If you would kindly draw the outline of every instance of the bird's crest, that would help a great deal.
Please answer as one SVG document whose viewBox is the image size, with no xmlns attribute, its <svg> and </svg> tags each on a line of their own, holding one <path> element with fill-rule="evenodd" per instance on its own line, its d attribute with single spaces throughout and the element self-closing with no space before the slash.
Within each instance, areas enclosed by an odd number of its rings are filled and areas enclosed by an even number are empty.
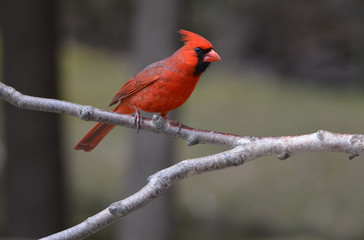
<svg viewBox="0 0 364 240">
<path fill-rule="evenodd" d="M 179 32 L 181 35 L 181 39 L 184 43 L 186 45 L 191 45 L 205 49 L 213 48 L 212 44 L 206 39 L 201 36 L 197 34 L 186 30 L 180 29 Z"/>
</svg>

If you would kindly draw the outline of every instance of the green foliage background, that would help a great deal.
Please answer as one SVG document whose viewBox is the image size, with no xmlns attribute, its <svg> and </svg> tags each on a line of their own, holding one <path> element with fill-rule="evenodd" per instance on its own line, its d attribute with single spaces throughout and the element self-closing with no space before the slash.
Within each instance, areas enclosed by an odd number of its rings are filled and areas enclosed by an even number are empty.
<svg viewBox="0 0 364 240">
<path fill-rule="evenodd" d="M 244 236 L 248 239 L 265 239 L 274 236 L 279 239 L 358 239 L 364 235 L 364 194 L 361 184 L 364 164 L 362 155 L 349 162 L 348 155 L 340 153 L 309 153 L 290 157 L 287 161 L 281 161 L 272 156 L 258 159 L 241 166 L 189 178 L 171 187 L 177 189 L 178 209 L 178 239 L 240 239 Z M 323 87 L 304 86 L 288 79 L 282 81 L 278 76 L 263 74 L 248 74 L 234 73 L 215 68 L 217 63 L 211 66 L 201 79 L 195 91 L 186 104 L 182 106 L 179 121 L 192 127 L 250 136 L 273 136 L 311 133 L 321 129 L 337 132 L 350 133 L 361 133 L 363 126 L 364 110 L 362 106 L 364 99 L 362 92 L 356 89 L 340 89 L 334 90 Z M 122 191 L 126 183 L 124 178 L 128 165 L 131 144 L 130 137 L 134 130 L 119 127 L 112 131 L 93 152 L 87 153 L 74 151 L 73 146 L 94 123 L 87 123 L 75 118 L 63 116 L 64 139 L 63 144 L 71 196 L 69 200 L 71 221 L 76 223 L 104 208 L 113 202 L 126 197 Z M 62 49 L 60 62 L 62 74 L 60 84 L 63 99 L 106 109 L 109 101 L 118 88 L 132 75 L 137 71 L 131 66 L 128 57 L 93 48 L 75 44 L 66 44 Z M 211 154 L 225 150 L 221 147 L 202 145 L 187 147 L 183 140 L 170 139 L 177 142 L 178 150 L 178 161 Z M 96 235 L 95 239 L 112 233 L 112 228 Z"/>
</svg>

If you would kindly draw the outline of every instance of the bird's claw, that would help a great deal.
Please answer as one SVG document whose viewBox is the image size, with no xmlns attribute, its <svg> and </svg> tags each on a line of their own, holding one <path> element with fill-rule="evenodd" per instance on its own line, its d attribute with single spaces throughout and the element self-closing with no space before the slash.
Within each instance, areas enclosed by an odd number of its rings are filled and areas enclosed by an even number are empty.
<svg viewBox="0 0 364 240">
<path fill-rule="evenodd" d="M 183 126 L 183 124 L 182 124 L 176 120 L 173 120 L 169 119 L 170 124 L 173 126 L 179 127 L 178 128 L 178 132 L 180 132 Z"/>
<path fill-rule="evenodd" d="M 137 132 L 138 133 L 139 133 L 141 118 L 139 110 L 136 108 L 135 109 L 135 115 L 134 122 L 134 126 L 136 126 Z"/>
</svg>

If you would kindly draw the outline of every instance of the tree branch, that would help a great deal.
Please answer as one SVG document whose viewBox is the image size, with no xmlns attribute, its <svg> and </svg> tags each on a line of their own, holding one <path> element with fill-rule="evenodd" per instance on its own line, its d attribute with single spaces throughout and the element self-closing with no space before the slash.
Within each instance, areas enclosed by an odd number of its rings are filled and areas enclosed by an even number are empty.
<svg viewBox="0 0 364 240">
<path fill-rule="evenodd" d="M 64 114 L 74 116 L 86 121 L 94 121 L 107 123 L 132 128 L 137 128 L 134 124 L 134 116 L 122 114 L 102 110 L 89 106 L 81 105 L 65 101 L 30 96 L 24 95 L 12 88 L 0 82 L 0 97 L 11 104 L 17 107 L 26 109 Z M 242 138 L 241 136 L 197 129 L 194 129 L 184 125 L 178 126 L 174 122 L 159 116 L 160 115 L 154 115 L 152 119 L 141 118 L 140 129 L 143 130 L 167 135 L 173 137 L 185 139 L 189 146 L 201 143 L 206 143 L 219 145 L 231 148 L 237 146 L 237 141 Z"/>
<path fill-rule="evenodd" d="M 349 160 L 364 152 L 364 135 L 333 133 L 321 130 L 315 133 L 297 136 L 267 137 L 245 137 L 190 128 L 186 126 L 179 127 L 174 125 L 173 122 L 154 115 L 152 120 L 142 118 L 141 129 L 180 138 L 186 139 L 188 144 L 192 145 L 198 143 L 210 143 L 230 147 L 230 150 L 209 156 L 182 161 L 168 168 L 164 169 L 149 177 L 147 185 L 136 193 L 120 201 L 113 203 L 109 207 L 79 224 L 68 229 L 44 238 L 48 240 L 69 239 L 81 239 L 91 235 L 120 218 L 142 207 L 164 194 L 171 185 L 185 178 L 207 172 L 240 165 L 248 161 L 264 156 L 275 156 L 282 160 L 286 159 L 296 153 L 311 152 L 341 152 L 349 154 Z M 132 116 L 108 112 L 88 106 L 84 106 L 59 100 L 40 98 L 23 95 L 12 88 L 0 82 L 0 97 L 12 104 L 21 108 L 66 114 L 78 117 L 84 120 L 93 120 L 134 128 L 134 120 Z"/>
</svg>

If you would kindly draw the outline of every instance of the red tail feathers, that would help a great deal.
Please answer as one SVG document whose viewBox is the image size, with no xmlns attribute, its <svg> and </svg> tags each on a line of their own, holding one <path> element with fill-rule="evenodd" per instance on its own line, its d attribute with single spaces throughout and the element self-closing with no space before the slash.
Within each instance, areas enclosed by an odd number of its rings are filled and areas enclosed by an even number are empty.
<svg viewBox="0 0 364 240">
<path fill-rule="evenodd" d="M 75 147 L 75 150 L 83 150 L 87 152 L 89 152 L 93 150 L 99 143 L 115 126 L 115 125 L 103 123 L 98 123 L 81 139 Z M 113 111 L 114 112 L 125 114 L 129 114 L 133 113 L 134 108 L 130 108 L 128 101 L 124 101 L 118 105 Z"/>
<path fill-rule="evenodd" d="M 87 152 L 92 151 L 99 143 L 115 126 L 115 125 L 108 124 L 104 123 L 98 123 L 81 139 L 75 147 L 75 150 L 83 150 Z"/>
</svg>

